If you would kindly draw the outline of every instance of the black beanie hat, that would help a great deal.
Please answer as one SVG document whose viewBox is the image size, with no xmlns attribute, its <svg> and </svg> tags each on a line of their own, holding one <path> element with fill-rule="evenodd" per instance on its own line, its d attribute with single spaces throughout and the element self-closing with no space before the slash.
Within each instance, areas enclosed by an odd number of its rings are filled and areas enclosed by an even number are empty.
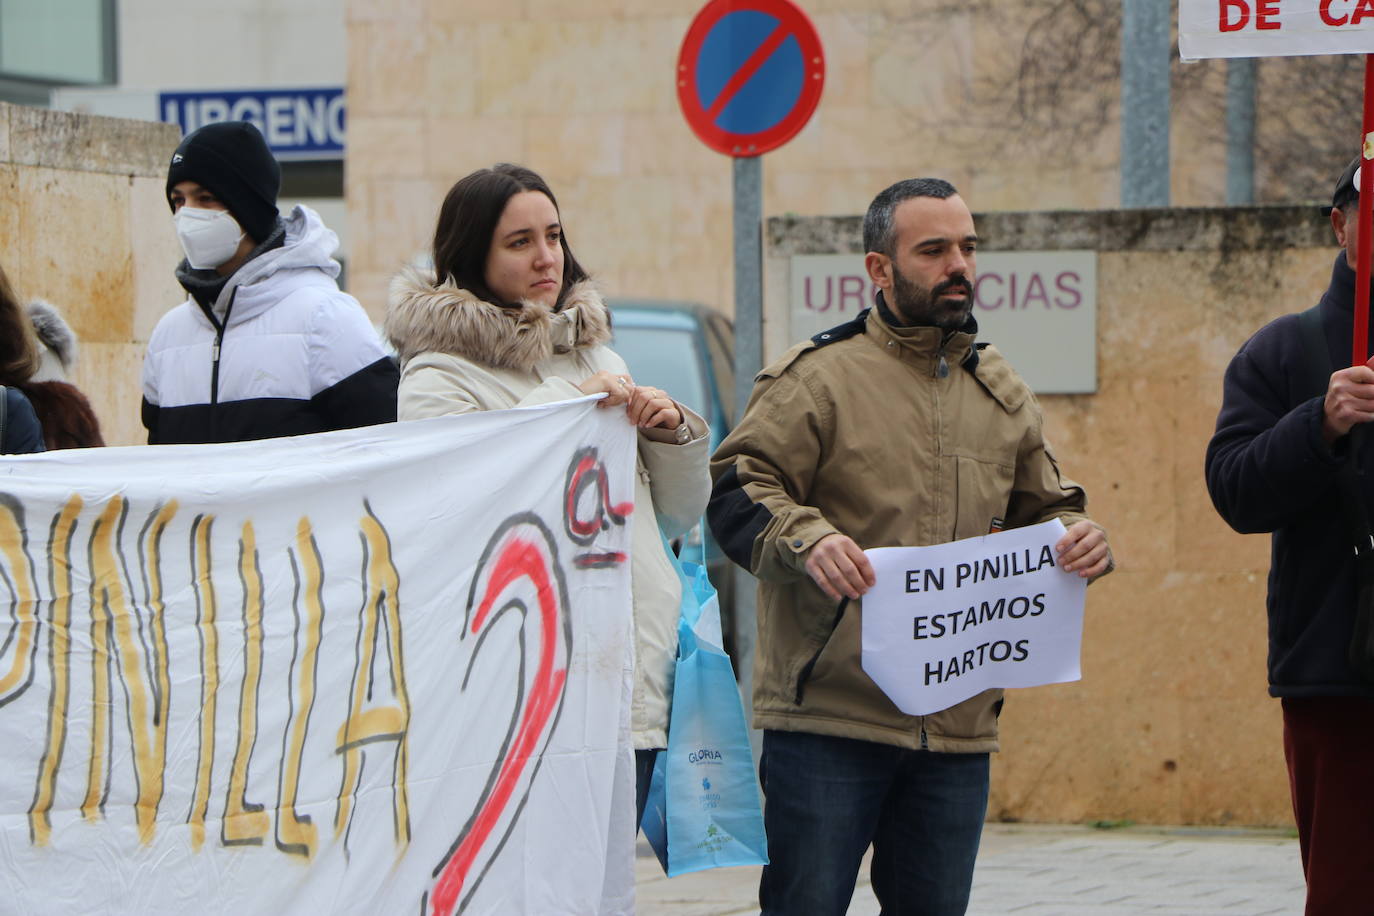
<svg viewBox="0 0 1374 916">
<path fill-rule="evenodd" d="M 260 244 L 273 232 L 279 216 L 276 203 L 281 181 L 280 167 L 259 130 L 248 121 L 228 121 L 208 124 L 186 135 L 171 158 L 166 186 L 169 202 L 174 185 L 184 181 L 192 181 L 211 191 L 228 209 L 251 238 Z"/>
</svg>

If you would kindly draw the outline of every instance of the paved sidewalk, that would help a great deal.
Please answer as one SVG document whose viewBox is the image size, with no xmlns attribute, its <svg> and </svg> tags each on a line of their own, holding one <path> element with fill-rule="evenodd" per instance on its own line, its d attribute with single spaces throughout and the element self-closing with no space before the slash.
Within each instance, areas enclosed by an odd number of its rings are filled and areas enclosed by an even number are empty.
<svg viewBox="0 0 1374 916">
<path fill-rule="evenodd" d="M 1290 916 L 1303 912 L 1304 890 L 1297 839 L 1281 831 L 1132 827 L 1102 830 L 1088 827 L 989 824 L 984 831 L 968 916 L 1107 916 L 1144 913 L 1184 916 Z M 719 869 L 667 879 L 642 839 L 637 867 L 638 912 L 644 916 L 731 916 L 757 912 L 758 868 Z M 877 916 L 880 910 L 868 884 L 866 864 L 848 914 L 852 916 Z"/>
</svg>

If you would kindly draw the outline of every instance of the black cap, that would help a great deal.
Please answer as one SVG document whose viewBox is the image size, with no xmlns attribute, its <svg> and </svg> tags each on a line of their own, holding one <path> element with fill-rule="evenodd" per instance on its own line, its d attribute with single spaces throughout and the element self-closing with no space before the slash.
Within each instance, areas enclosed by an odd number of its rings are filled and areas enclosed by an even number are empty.
<svg viewBox="0 0 1374 916">
<path fill-rule="evenodd" d="M 253 124 L 243 121 L 228 121 L 207 124 L 187 135 L 172 155 L 165 189 L 169 199 L 174 186 L 183 181 L 192 181 L 210 190 L 228 209 L 251 238 L 260 243 L 272 233 L 279 217 L 276 203 L 281 181 L 280 166 L 268 147 L 261 133 Z"/>
<path fill-rule="evenodd" d="M 1356 156 L 1349 164 L 1341 175 L 1334 189 L 1332 200 L 1332 204 L 1321 208 L 1323 215 L 1328 215 L 1335 209 L 1343 207 L 1349 203 L 1358 199 L 1362 175 L 1360 171 L 1362 156 Z"/>
</svg>

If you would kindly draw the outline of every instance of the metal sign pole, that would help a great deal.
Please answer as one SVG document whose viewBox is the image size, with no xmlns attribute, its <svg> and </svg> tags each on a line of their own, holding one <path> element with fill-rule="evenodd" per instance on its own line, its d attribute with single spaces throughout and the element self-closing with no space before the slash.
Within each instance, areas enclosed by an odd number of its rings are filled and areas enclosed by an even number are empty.
<svg viewBox="0 0 1374 916">
<path fill-rule="evenodd" d="M 753 388 L 754 378 L 762 367 L 762 157 L 733 157 L 733 189 L 735 379 L 736 423 L 741 418 Z M 754 653 L 756 638 L 756 580 L 746 569 L 735 567 L 734 599 L 736 660 L 740 687 L 746 709 L 751 709 Z M 751 729 L 751 741 L 756 762 L 761 749 L 761 733 Z"/>
<path fill-rule="evenodd" d="M 1225 117 L 1227 137 L 1226 202 L 1230 206 L 1254 205 L 1254 182 L 1255 168 L 1254 155 L 1256 119 L 1255 105 L 1257 61 L 1252 58 L 1234 58 L 1227 61 L 1227 96 Z"/>
<path fill-rule="evenodd" d="M 824 82 L 824 57 L 819 35 L 809 17 L 791 0 L 707 0 L 688 28 L 678 57 L 676 79 L 678 100 L 688 125 L 705 145 L 733 160 L 733 187 L 735 386 L 736 423 L 742 416 L 762 361 L 762 154 L 782 146 L 804 127 L 820 100 Z M 756 640 L 756 581 L 746 571 L 736 569 L 734 583 L 735 660 L 745 707 L 752 708 L 753 657 Z M 756 762 L 762 746 L 760 732 L 750 732 Z"/>
<path fill-rule="evenodd" d="M 735 392 L 737 416 L 741 416 L 753 388 L 754 377 L 762 367 L 762 157 L 740 157 L 733 159 L 734 237 L 735 363 Z"/>
<path fill-rule="evenodd" d="M 1170 126 L 1170 4 L 1159 0 L 1122 0 L 1121 77 L 1121 199 L 1123 207 L 1167 207 L 1170 203 L 1169 130 Z"/>
</svg>

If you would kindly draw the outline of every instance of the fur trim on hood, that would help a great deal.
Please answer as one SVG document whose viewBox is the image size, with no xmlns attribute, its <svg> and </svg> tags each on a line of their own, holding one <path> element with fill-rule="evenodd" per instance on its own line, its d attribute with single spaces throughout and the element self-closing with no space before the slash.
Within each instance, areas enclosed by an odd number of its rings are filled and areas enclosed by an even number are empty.
<svg viewBox="0 0 1374 916">
<path fill-rule="evenodd" d="M 398 274 L 391 283 L 384 331 L 403 364 L 419 353 L 435 351 L 455 355 L 489 367 L 527 371 L 556 353 L 596 346 L 610 340 L 610 316 L 601 296 L 587 280 L 572 286 L 559 312 L 528 299 L 507 308 L 484 301 L 450 281 L 436 285 L 433 273 L 410 266 Z"/>
<path fill-rule="evenodd" d="M 76 336 L 69 325 L 54 306 L 44 300 L 32 300 L 27 307 L 27 311 L 39 341 L 55 354 L 64 369 L 69 370 L 74 366 L 76 360 L 77 342 Z"/>
<path fill-rule="evenodd" d="M 54 306 L 42 300 L 32 300 L 27 307 L 27 313 L 40 345 L 40 366 L 31 381 L 64 381 L 76 363 L 77 353 L 77 338 L 69 325 Z"/>
</svg>

